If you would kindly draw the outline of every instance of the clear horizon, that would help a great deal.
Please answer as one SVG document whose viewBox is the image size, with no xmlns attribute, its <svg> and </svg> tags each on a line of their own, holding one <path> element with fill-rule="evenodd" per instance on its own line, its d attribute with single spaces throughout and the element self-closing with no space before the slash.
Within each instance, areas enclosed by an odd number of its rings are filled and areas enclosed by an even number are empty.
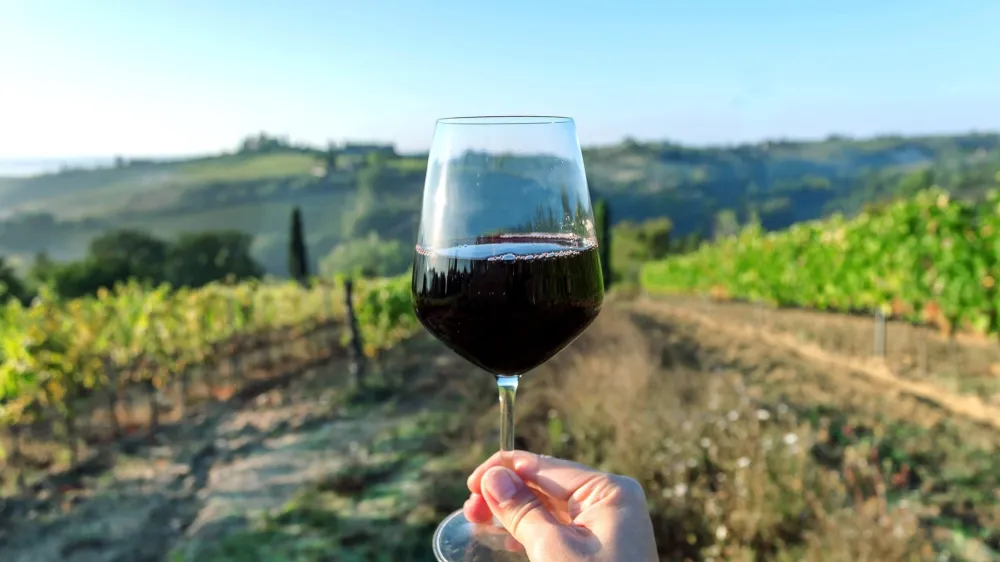
<svg viewBox="0 0 1000 562">
<path fill-rule="evenodd" d="M 622 138 L 603 143 L 594 143 L 590 144 L 581 141 L 582 148 L 598 148 L 619 144 L 629 138 L 645 143 L 670 142 L 696 148 L 725 148 L 748 144 L 776 141 L 809 143 L 823 141 L 834 135 L 841 135 L 852 140 L 861 141 L 890 136 L 902 136 L 910 138 L 941 136 L 957 136 L 981 134 L 1000 134 L 1000 128 L 985 130 L 957 130 L 953 131 L 900 133 L 890 131 L 869 135 L 857 136 L 831 132 L 826 135 L 808 138 L 804 137 L 765 137 L 735 142 L 727 142 L 690 143 L 671 138 L 640 138 L 626 134 Z M 118 156 L 126 159 L 179 160 L 233 153 L 243 136 L 227 146 L 221 147 L 216 151 L 192 153 L 142 154 L 121 153 L 117 154 L 54 156 L 24 156 L 6 157 L 0 154 L 0 163 L 11 165 L 29 165 L 48 164 L 56 165 L 62 162 L 72 162 L 81 163 L 89 161 L 104 163 L 110 163 Z M 393 144 L 392 140 L 370 139 L 357 140 L 345 139 L 340 144 L 344 142 L 352 143 Z M 397 150 L 401 155 L 414 154 L 425 154 L 428 149 L 402 150 L 397 145 Z M 323 150 L 325 145 L 305 143 L 299 145 Z M 282 136 L 281 134 L 264 131 L 269 135 Z M 244 136 L 261 133 L 257 131 Z M 0 177 L 5 175 L 0 170 Z"/>
<path fill-rule="evenodd" d="M 430 1 L 416 7 L 401 0 L 387 0 L 378 6 L 302 0 L 289 6 L 263 1 L 250 6 L 224 0 L 207 5 L 189 0 L 122 3 L 100 0 L 83 5 L 68 0 L 0 5 L 0 124 L 0 160 L 130 157 L 174 157 L 231 151 L 243 137 L 261 131 L 317 146 L 345 140 L 391 142 L 403 153 L 427 150 L 435 118 L 458 114 L 563 114 L 576 118 L 582 145 L 613 144 L 628 136 L 641 140 L 666 140 L 694 146 L 740 144 L 768 139 L 817 140 L 835 134 L 861 138 L 883 135 L 930 135 L 1000 130 L 1000 76 L 990 71 L 1000 40 L 993 27 L 1000 18 L 1000 4 L 989 0 L 959 0 L 949 5 L 928 0 L 872 2 L 848 0 L 832 5 L 785 0 L 762 0 L 752 5 L 733 0 L 671 6 L 639 1 L 612 8 L 597 2 L 552 1 L 540 6 L 518 0 L 496 7 Z"/>
</svg>

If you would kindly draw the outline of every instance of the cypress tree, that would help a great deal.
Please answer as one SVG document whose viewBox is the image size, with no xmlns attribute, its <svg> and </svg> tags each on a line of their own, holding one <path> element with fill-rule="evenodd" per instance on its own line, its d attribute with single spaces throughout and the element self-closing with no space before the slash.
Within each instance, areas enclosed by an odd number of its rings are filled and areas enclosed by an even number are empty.
<svg viewBox="0 0 1000 562">
<path fill-rule="evenodd" d="M 612 285 L 611 249 L 611 232 L 610 211 L 607 202 L 601 198 L 594 205 L 595 224 L 597 233 L 602 271 L 606 290 Z"/>
<path fill-rule="evenodd" d="M 309 276 L 308 260 L 301 212 L 299 208 L 295 207 L 292 213 L 289 254 L 289 273 L 292 278 L 304 284 Z"/>
</svg>

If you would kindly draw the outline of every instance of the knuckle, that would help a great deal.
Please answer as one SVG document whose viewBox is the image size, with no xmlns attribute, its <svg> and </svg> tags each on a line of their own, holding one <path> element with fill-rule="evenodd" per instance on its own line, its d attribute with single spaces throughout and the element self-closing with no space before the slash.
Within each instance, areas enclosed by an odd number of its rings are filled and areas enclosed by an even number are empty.
<svg viewBox="0 0 1000 562">
<path fill-rule="evenodd" d="M 538 497 L 531 493 L 531 498 L 527 501 L 516 504 L 508 514 L 507 520 L 510 533 L 516 537 L 519 536 L 520 528 L 523 522 L 533 513 L 537 510 L 545 509 L 542 503 Z"/>
<path fill-rule="evenodd" d="M 636 503 L 645 503 L 645 493 L 638 481 L 630 477 L 618 475 L 607 475 L 607 481 L 605 485 L 606 496 L 610 501 L 623 504 Z"/>
<path fill-rule="evenodd" d="M 594 501 L 614 499 L 620 494 L 620 488 L 616 481 L 615 475 L 603 473 L 598 473 L 590 477 L 585 485 L 581 489 L 584 497 L 587 497 Z"/>
</svg>

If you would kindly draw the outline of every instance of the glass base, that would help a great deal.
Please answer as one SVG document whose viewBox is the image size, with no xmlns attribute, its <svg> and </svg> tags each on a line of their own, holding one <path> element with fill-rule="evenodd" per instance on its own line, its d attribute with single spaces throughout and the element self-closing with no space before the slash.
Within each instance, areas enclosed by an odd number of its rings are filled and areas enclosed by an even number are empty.
<svg viewBox="0 0 1000 562">
<path fill-rule="evenodd" d="M 528 558 L 521 547 L 497 521 L 490 524 L 475 524 L 468 521 L 461 510 L 457 510 L 442 521 L 435 532 L 433 539 L 434 554 L 439 562 L 528 562 Z"/>
</svg>

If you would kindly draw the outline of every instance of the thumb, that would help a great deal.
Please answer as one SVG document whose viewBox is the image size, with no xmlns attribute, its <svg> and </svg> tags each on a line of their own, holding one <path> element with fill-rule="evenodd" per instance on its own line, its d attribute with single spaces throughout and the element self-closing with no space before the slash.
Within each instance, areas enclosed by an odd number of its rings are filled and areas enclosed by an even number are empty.
<svg viewBox="0 0 1000 562">
<path fill-rule="evenodd" d="M 517 474 L 511 470 L 501 467 L 493 467 L 484 474 L 482 480 L 483 496 L 492 513 L 502 524 L 507 531 L 530 552 L 533 545 L 539 545 L 551 538 L 557 533 L 561 525 L 545 507 L 539 497 L 534 494 Z"/>
</svg>

